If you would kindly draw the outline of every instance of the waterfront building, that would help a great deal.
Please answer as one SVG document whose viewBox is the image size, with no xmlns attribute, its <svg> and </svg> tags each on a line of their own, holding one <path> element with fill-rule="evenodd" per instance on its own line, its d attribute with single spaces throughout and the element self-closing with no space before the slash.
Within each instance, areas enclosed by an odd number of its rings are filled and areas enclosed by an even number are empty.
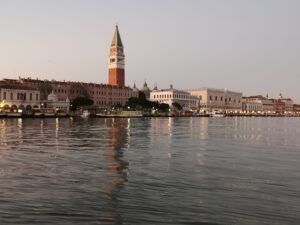
<svg viewBox="0 0 300 225">
<path fill-rule="evenodd" d="M 242 108 L 242 93 L 238 92 L 231 91 L 226 89 L 201 88 L 200 88 L 196 89 L 188 89 L 187 91 L 192 95 L 197 97 L 201 111 L 216 111 L 237 112 L 241 110 Z"/>
<path fill-rule="evenodd" d="M 300 115 L 300 105 L 298 104 L 294 104 L 293 106 L 293 110 L 296 115 Z"/>
<path fill-rule="evenodd" d="M 81 96 L 87 97 L 93 100 L 95 106 L 104 107 L 108 107 L 118 105 L 125 105 L 130 97 L 137 97 L 138 93 L 129 87 L 125 86 L 125 65 L 124 61 L 125 57 L 123 53 L 123 46 L 117 26 L 116 27 L 112 42 L 110 48 L 108 75 L 109 79 L 109 84 L 86 83 L 82 82 L 47 80 L 42 80 L 29 78 L 9 79 L 5 79 L 0 82 L 11 85 L 22 85 L 32 89 L 36 89 L 40 91 L 40 95 L 39 99 L 42 101 L 48 101 L 48 95 L 53 92 L 57 97 L 58 101 L 64 101 L 68 98 L 71 102 L 77 97 Z"/>
<path fill-rule="evenodd" d="M 271 114 L 275 113 L 273 101 L 267 97 L 261 96 L 263 95 L 257 95 L 255 96 L 243 97 L 243 111 L 248 112 L 254 111 L 255 112 L 261 112 L 265 114 Z M 260 105 L 262 106 L 259 106 Z"/>
<path fill-rule="evenodd" d="M 294 104 L 292 99 L 288 98 L 283 98 L 282 94 L 280 93 L 278 98 L 274 99 L 271 99 L 274 105 L 274 112 L 277 114 L 283 115 L 286 114 L 292 114 L 294 109 Z"/>
<path fill-rule="evenodd" d="M 169 105 L 171 107 L 173 107 L 173 103 L 177 103 L 181 105 L 184 110 L 194 109 L 194 110 L 198 108 L 198 97 L 194 96 L 192 96 L 189 92 L 182 90 L 174 89 L 172 84 L 169 89 L 155 90 L 155 89 L 150 92 L 150 101 L 154 101 L 160 103 L 165 103 Z"/>
<path fill-rule="evenodd" d="M 64 113 L 69 113 L 70 103 L 69 97 L 64 100 L 59 100 L 56 94 L 52 91 L 48 96 L 48 99 L 44 101 L 41 102 L 41 108 L 50 108 L 56 111 L 60 110 L 61 111 L 66 112 Z"/>
<path fill-rule="evenodd" d="M 8 111 L 6 112 L 13 111 L 19 111 L 30 110 L 33 108 L 39 108 L 40 104 L 40 94 L 39 90 L 22 85 L 15 85 L 17 84 L 12 85 L 3 83 L 0 83 L 0 111 Z"/>
<path fill-rule="evenodd" d="M 261 101 L 247 101 L 247 98 L 245 97 L 243 97 L 242 102 L 242 111 L 248 113 L 262 113 L 263 109 L 263 105 Z"/>
</svg>

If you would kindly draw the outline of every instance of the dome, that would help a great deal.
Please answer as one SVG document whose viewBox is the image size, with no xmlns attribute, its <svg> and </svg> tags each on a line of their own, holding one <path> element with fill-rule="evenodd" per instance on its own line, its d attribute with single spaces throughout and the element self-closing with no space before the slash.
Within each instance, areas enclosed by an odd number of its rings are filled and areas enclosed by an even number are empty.
<svg viewBox="0 0 300 225">
<path fill-rule="evenodd" d="M 133 87 L 133 89 L 132 87 L 133 92 L 139 92 L 139 90 L 136 86 L 135 82 Z"/>
<path fill-rule="evenodd" d="M 145 82 L 143 87 L 142 90 L 144 92 L 150 92 L 150 91 L 149 87 L 148 87 L 146 82 Z"/>
<path fill-rule="evenodd" d="M 58 101 L 58 98 L 56 94 L 55 95 L 52 89 L 52 91 L 48 96 L 48 100 L 50 101 L 54 101 L 52 102 Z"/>
</svg>

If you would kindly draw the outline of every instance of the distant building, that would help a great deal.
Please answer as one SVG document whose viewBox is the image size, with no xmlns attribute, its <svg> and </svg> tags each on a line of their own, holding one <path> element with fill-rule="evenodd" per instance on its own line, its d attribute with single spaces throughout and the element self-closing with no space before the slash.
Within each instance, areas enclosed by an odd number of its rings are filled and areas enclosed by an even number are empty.
<svg viewBox="0 0 300 225">
<path fill-rule="evenodd" d="M 133 93 L 136 93 L 134 94 L 138 96 L 139 90 L 136 86 L 135 82 L 132 89 Z"/>
<path fill-rule="evenodd" d="M 294 114 L 295 113 L 298 115 L 300 115 L 300 105 L 299 104 L 294 104 L 293 107 Z"/>
<path fill-rule="evenodd" d="M 267 97 L 263 97 L 262 95 L 257 95 L 255 96 L 243 97 L 243 111 L 248 112 L 259 112 L 268 114 L 272 114 L 275 113 L 274 108 L 274 104 L 272 100 Z"/>
<path fill-rule="evenodd" d="M 199 102 L 200 108 L 203 111 L 240 111 L 242 108 L 242 93 L 238 92 L 236 92 L 224 89 L 203 88 L 199 88 L 197 89 L 188 89 L 187 91 L 192 95 L 197 97 Z"/>
<path fill-rule="evenodd" d="M 125 57 L 123 51 L 123 46 L 117 26 L 116 27 L 112 42 L 110 47 L 109 64 L 109 70 L 108 74 L 109 80 L 109 84 L 84 83 L 80 82 L 48 80 L 43 80 L 27 78 L 11 79 L 5 79 L 0 82 L 11 85 L 23 85 L 30 89 L 37 89 L 41 93 L 39 98 L 42 102 L 48 100 L 48 95 L 52 93 L 57 96 L 58 101 L 64 101 L 68 98 L 72 102 L 76 97 L 83 96 L 88 97 L 94 101 L 94 105 L 103 107 L 107 107 L 117 105 L 125 105 L 130 97 L 137 97 L 139 93 L 125 86 Z"/>
<path fill-rule="evenodd" d="M 9 111 L 26 110 L 30 110 L 33 108 L 39 108 L 40 106 L 40 93 L 38 89 L 32 88 L 19 84 L 13 84 L 3 83 L 4 82 L 0 83 L 0 110 L 3 111 Z"/>
<path fill-rule="evenodd" d="M 65 100 L 58 100 L 58 98 L 56 94 L 52 91 L 48 96 L 48 99 L 41 102 L 41 107 L 44 108 L 51 108 L 55 110 L 56 111 L 61 110 L 59 111 L 63 111 L 67 113 L 69 112 L 70 105 L 70 101 L 67 97 Z"/>
<path fill-rule="evenodd" d="M 155 89 L 151 91 L 150 96 L 150 101 L 155 101 L 159 103 L 165 103 L 169 105 L 171 107 L 173 107 L 173 103 L 177 103 L 181 105 L 183 109 L 187 110 L 192 109 L 197 109 L 199 101 L 198 102 L 198 97 L 192 96 L 189 92 L 181 90 L 176 89 L 175 90 L 171 84 L 169 89 L 155 90 Z"/>
<path fill-rule="evenodd" d="M 243 97 L 242 102 L 242 110 L 243 112 L 252 113 L 261 113 L 263 110 L 263 105 L 261 101 L 247 101 L 249 100 L 245 97 Z"/>
<path fill-rule="evenodd" d="M 146 99 L 150 99 L 150 93 L 151 91 L 146 82 L 145 80 L 142 90 L 141 88 L 141 93 L 142 91 L 145 95 Z"/>
<path fill-rule="evenodd" d="M 276 114 L 289 114 L 293 113 L 293 106 L 294 104 L 292 99 L 288 98 L 283 98 L 282 94 L 280 93 L 278 98 L 276 99 L 272 99 L 274 106 L 274 110 Z"/>
</svg>

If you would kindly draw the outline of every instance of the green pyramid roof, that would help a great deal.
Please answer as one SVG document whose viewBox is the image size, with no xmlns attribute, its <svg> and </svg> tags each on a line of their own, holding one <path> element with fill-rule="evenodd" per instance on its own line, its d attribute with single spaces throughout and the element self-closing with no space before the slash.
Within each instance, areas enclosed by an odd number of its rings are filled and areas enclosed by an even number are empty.
<svg viewBox="0 0 300 225">
<path fill-rule="evenodd" d="M 119 32 L 118 27 L 118 25 L 116 25 L 114 35 L 112 41 L 111 46 L 123 47 L 123 46 Z"/>
</svg>

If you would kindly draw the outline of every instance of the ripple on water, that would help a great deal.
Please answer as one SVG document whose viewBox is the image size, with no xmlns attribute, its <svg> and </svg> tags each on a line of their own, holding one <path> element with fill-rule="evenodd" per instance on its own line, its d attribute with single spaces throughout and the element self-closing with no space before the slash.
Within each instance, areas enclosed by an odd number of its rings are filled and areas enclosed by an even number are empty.
<svg viewBox="0 0 300 225">
<path fill-rule="evenodd" d="M 296 118 L 168 118 L 98 119 L 18 119 L 0 120 L 0 224 L 170 224 L 298 224 L 300 220 L 300 151 L 300 120 Z"/>
</svg>

